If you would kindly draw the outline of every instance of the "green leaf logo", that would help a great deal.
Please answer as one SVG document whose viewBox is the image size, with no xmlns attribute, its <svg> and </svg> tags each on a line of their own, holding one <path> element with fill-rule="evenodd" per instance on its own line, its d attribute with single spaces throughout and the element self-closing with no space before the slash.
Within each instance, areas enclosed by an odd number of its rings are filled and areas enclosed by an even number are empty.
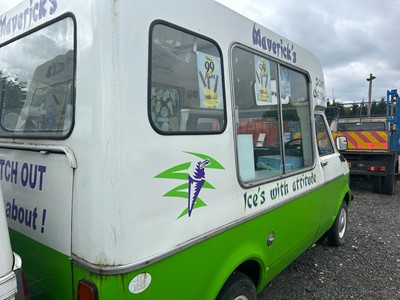
<svg viewBox="0 0 400 300">
<path fill-rule="evenodd" d="M 216 189 L 211 183 L 206 180 L 206 169 L 215 169 L 224 170 L 224 167 L 216 160 L 208 155 L 192 152 L 183 152 L 201 159 L 193 163 L 189 161 L 175 166 L 168 169 L 155 176 L 154 178 L 165 179 L 173 179 L 186 181 L 186 182 L 177 186 L 164 194 L 163 197 L 170 197 L 187 199 L 187 207 L 182 211 L 178 217 L 178 219 L 186 215 L 191 216 L 193 210 L 198 208 L 207 206 L 205 202 L 199 197 L 200 191 L 203 189 Z"/>
</svg>

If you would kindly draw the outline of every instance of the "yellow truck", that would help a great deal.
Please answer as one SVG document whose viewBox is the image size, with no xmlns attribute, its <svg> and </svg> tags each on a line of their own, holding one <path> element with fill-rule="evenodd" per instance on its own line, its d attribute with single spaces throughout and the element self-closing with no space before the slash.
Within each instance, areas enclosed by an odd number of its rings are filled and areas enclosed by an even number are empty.
<svg viewBox="0 0 400 300">
<path fill-rule="evenodd" d="M 374 192 L 388 194 L 390 195 L 394 193 L 396 181 L 396 177 L 399 173 L 399 160 L 400 142 L 398 129 L 400 116 L 399 97 L 397 90 L 388 90 L 386 100 L 382 99 L 380 103 L 373 103 L 368 110 L 368 103 L 355 103 L 341 104 L 335 103 L 327 108 L 326 113 L 331 127 L 332 135 L 335 139 L 341 136 L 346 137 L 347 141 L 347 149 L 341 152 L 347 160 L 350 168 L 350 174 L 357 175 L 366 175 L 371 176 Z"/>
</svg>

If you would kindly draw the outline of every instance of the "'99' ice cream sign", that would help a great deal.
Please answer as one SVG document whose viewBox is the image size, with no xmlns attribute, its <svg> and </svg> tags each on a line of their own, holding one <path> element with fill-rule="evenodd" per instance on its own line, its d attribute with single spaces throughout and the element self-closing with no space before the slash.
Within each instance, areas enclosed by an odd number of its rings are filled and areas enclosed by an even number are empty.
<svg viewBox="0 0 400 300">
<path fill-rule="evenodd" d="M 199 52 L 197 54 L 198 79 L 199 85 L 200 108 L 219 109 L 223 109 L 222 92 L 221 64 L 219 58 L 211 55 Z"/>
</svg>

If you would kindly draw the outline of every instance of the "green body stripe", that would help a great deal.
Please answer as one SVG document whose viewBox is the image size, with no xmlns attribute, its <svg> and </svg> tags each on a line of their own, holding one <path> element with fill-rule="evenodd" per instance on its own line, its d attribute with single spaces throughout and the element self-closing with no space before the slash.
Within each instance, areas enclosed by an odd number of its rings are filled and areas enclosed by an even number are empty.
<svg viewBox="0 0 400 300">
<path fill-rule="evenodd" d="M 23 264 L 23 268 L 28 285 L 31 299 L 51 300 L 62 299 L 73 299 L 71 262 L 69 257 L 54 250 L 15 231 L 10 229 L 10 234 L 13 250 L 21 256 Z"/>
<path fill-rule="evenodd" d="M 341 199 L 335 199 L 333 191 L 347 190 L 348 186 L 344 184 L 346 177 L 342 177 L 300 198 L 285 204 L 280 207 L 222 232 L 166 258 L 135 271 L 117 275 L 104 275 L 94 274 L 81 267 L 70 262 L 68 257 L 12 231 L 11 235 L 14 249 L 22 255 L 25 270 L 31 291 L 32 299 L 76 299 L 76 288 L 80 279 L 90 280 L 97 286 L 100 300 L 109 299 L 175 299 L 214 299 L 229 275 L 244 261 L 251 261 L 258 266 L 260 274 L 257 285 L 259 291 L 282 270 L 303 252 L 333 224 L 332 213 L 336 214 L 336 206 Z M 132 294 L 129 289 L 132 279 L 140 273 L 149 273 L 152 279 L 150 285 L 140 294 Z M 272 231 L 276 237 L 273 246 L 267 247 L 267 237 Z M 325 219 L 330 216 L 326 222 L 321 223 L 319 211 Z M 330 199 L 326 195 L 333 195 Z"/>
</svg>

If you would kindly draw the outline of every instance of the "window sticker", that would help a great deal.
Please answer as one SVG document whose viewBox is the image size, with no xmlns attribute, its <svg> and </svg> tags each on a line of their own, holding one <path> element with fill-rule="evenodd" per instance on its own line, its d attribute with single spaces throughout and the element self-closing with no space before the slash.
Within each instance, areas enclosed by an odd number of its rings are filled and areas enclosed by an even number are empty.
<svg viewBox="0 0 400 300">
<path fill-rule="evenodd" d="M 255 75 L 256 79 L 255 82 L 255 86 L 256 102 L 258 106 L 272 104 L 271 78 L 269 61 L 263 58 L 258 56 L 254 56 L 255 62 Z"/>
<path fill-rule="evenodd" d="M 152 96 L 151 101 L 151 112 L 152 120 L 155 126 L 160 129 L 164 131 L 178 131 L 178 107 L 181 97 L 182 99 L 183 90 L 178 88 L 169 86 L 156 84 L 152 84 L 151 93 Z"/>
<path fill-rule="evenodd" d="M 197 60 L 198 74 L 199 90 L 200 106 L 201 108 L 216 109 L 223 109 L 222 93 L 221 68 L 220 58 L 200 52 L 197 52 Z"/>
<path fill-rule="evenodd" d="M 291 94 L 290 77 L 289 73 L 290 75 L 289 69 L 285 68 L 286 67 L 281 66 L 280 71 L 280 86 L 281 100 L 282 104 L 288 104 L 290 100 Z"/>
</svg>

